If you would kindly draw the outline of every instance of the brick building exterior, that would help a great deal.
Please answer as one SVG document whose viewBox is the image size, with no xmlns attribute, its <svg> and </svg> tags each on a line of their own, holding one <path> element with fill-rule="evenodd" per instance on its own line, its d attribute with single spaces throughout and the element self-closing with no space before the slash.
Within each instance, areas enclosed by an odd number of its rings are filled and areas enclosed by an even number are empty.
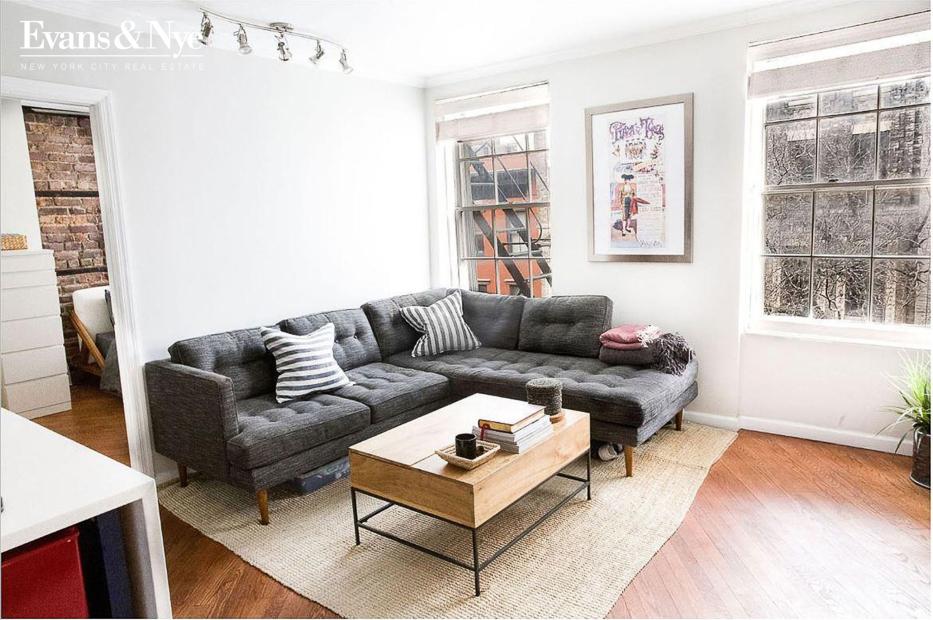
<svg viewBox="0 0 933 620">
<path fill-rule="evenodd" d="M 24 116 L 43 247 L 54 251 L 66 350 L 69 359 L 78 352 L 78 338 L 68 318 L 72 305 L 71 295 L 75 290 L 108 284 L 108 278 L 93 147 L 89 117 L 47 113 L 24 109 Z"/>
</svg>

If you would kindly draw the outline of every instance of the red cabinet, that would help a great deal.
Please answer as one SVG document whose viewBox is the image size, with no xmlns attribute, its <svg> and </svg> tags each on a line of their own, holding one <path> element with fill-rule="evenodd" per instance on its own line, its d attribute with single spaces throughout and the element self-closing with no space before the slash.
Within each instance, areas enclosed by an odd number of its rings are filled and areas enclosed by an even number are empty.
<svg viewBox="0 0 933 620">
<path fill-rule="evenodd" d="M 5 618 L 88 618 L 88 609 L 78 544 L 79 533 L 77 527 L 71 527 L 3 554 L 0 582 L 2 588 L 0 614 Z"/>
</svg>

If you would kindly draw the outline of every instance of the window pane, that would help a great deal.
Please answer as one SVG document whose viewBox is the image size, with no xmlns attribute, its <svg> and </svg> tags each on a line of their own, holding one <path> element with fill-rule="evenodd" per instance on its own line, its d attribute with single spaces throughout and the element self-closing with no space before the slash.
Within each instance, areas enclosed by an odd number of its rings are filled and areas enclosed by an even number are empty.
<svg viewBox="0 0 933 620">
<path fill-rule="evenodd" d="M 465 210 L 460 212 L 461 218 L 461 257 L 494 257 L 492 242 L 492 212 L 481 210 Z"/>
<path fill-rule="evenodd" d="M 529 154 L 529 161 L 531 173 L 530 196 L 531 201 L 545 202 L 550 200 L 549 183 L 549 177 L 548 156 L 548 152 L 538 152 Z"/>
<path fill-rule="evenodd" d="M 523 153 L 516 154 L 496 155 L 494 161 L 498 184 L 498 203 L 521 202 L 529 202 L 528 181 L 528 170 L 527 155 Z"/>
<path fill-rule="evenodd" d="M 526 138 L 525 134 L 502 136 L 495 139 L 494 149 L 497 154 L 504 154 L 508 153 L 521 152 L 526 150 Z"/>
<path fill-rule="evenodd" d="M 804 95 L 777 101 L 767 104 L 766 111 L 766 121 L 769 122 L 816 117 L 817 107 L 817 96 L 815 95 Z"/>
<path fill-rule="evenodd" d="M 880 179 L 897 179 L 927 177 L 930 173 L 930 111 L 929 106 L 914 108 L 906 108 L 881 112 L 879 121 L 880 131 Z"/>
<path fill-rule="evenodd" d="M 876 115 L 872 113 L 850 116 L 821 119 L 819 125 L 819 180 L 823 182 L 838 181 L 856 181 L 873 179 L 875 172 L 875 159 Z"/>
<path fill-rule="evenodd" d="M 532 253 L 535 256 L 539 256 L 550 259 L 551 233 L 549 219 L 549 208 L 545 207 L 536 207 L 528 210 L 529 228 Z"/>
<path fill-rule="evenodd" d="M 523 210 L 507 209 L 496 210 L 496 221 L 497 251 L 500 256 L 528 256 L 527 238 L 528 238 L 526 214 Z"/>
<path fill-rule="evenodd" d="M 530 296 L 531 292 L 529 277 L 531 272 L 529 259 L 507 259 L 498 261 L 498 273 L 499 293 L 507 295 L 519 295 Z"/>
<path fill-rule="evenodd" d="M 881 104 L 882 108 L 894 107 L 908 105 L 929 103 L 930 78 L 924 78 L 905 81 L 882 84 L 880 88 Z"/>
<path fill-rule="evenodd" d="M 532 289 L 532 295 L 536 298 L 551 296 L 550 266 L 546 260 L 541 259 L 531 261 L 531 267 L 532 279 L 531 283 Z"/>
<path fill-rule="evenodd" d="M 802 193 L 780 193 L 764 195 L 764 238 L 765 252 L 769 254 L 810 254 L 812 215 L 812 195 L 809 191 Z"/>
<path fill-rule="evenodd" d="M 764 261 L 764 312 L 770 315 L 809 316 L 810 258 L 790 258 L 766 257 Z"/>
<path fill-rule="evenodd" d="M 815 196 L 814 247 L 814 254 L 853 255 L 868 255 L 871 251 L 872 216 L 871 211 L 871 190 L 857 190 L 855 191 L 818 191 Z"/>
<path fill-rule="evenodd" d="M 823 319 L 864 321 L 868 318 L 869 304 L 869 289 L 870 259 L 840 259 L 816 258 L 813 265 L 813 317 Z"/>
<path fill-rule="evenodd" d="M 929 324 L 930 300 L 929 280 L 930 276 L 930 261 L 914 259 L 876 259 L 874 265 L 872 303 L 872 319 L 876 322 L 924 325 Z"/>
<path fill-rule="evenodd" d="M 876 109 L 878 100 L 878 89 L 876 85 L 823 93 L 819 95 L 820 108 L 820 115 L 825 115 L 857 112 Z"/>
<path fill-rule="evenodd" d="M 816 121 L 802 121 L 772 125 L 766 127 L 766 184 L 771 185 L 779 185 L 811 183 L 814 179 L 816 137 Z"/>
<path fill-rule="evenodd" d="M 491 141 L 489 140 L 480 140 L 478 141 L 467 141 L 459 143 L 460 149 L 460 159 L 470 159 L 490 156 L 492 154 Z"/>
<path fill-rule="evenodd" d="M 546 149 L 549 147 L 548 140 L 548 135 L 546 131 L 537 131 L 529 135 L 529 150 Z"/>
<path fill-rule="evenodd" d="M 475 205 L 486 205 L 495 203 L 495 189 L 492 174 L 492 157 L 461 162 L 461 176 L 462 204 L 466 206 Z"/>
<path fill-rule="evenodd" d="M 930 255 L 930 188 L 880 188 L 876 191 L 874 255 Z"/>
<path fill-rule="evenodd" d="M 486 293 L 496 293 L 495 259 L 483 259 L 477 260 L 462 261 L 466 271 L 469 283 L 469 290 Z"/>
</svg>

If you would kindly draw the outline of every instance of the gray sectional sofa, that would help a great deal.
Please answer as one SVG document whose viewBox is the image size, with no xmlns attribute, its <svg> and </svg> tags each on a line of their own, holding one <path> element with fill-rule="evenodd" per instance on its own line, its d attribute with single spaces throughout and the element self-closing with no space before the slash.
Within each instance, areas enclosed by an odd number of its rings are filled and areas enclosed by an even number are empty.
<svg viewBox="0 0 933 620">
<path fill-rule="evenodd" d="M 526 381 L 540 376 L 555 377 L 562 381 L 565 407 L 590 412 L 592 438 L 625 445 L 628 475 L 632 474 L 632 449 L 674 419 L 679 427 L 683 408 L 697 396 L 697 361 L 691 362 L 682 376 L 670 375 L 652 369 L 609 365 L 598 360 L 600 334 L 611 326 L 612 301 L 602 296 L 573 296 L 532 299 L 462 291 L 464 318 L 484 346 L 471 351 L 446 353 L 435 357 L 412 358 L 410 352 L 419 335 L 401 318 L 400 307 L 435 303 L 454 289 L 437 289 L 370 302 L 360 308 L 324 312 L 280 321 L 277 327 L 289 333 L 306 334 L 330 322 L 336 326 L 334 357 L 355 384 L 324 394 L 279 405 L 275 399 L 275 363 L 263 344 L 258 327 L 182 340 L 169 347 L 170 359 L 147 363 L 145 373 L 156 451 L 178 462 L 182 484 L 187 484 L 187 467 L 256 492 L 263 524 L 268 522 L 267 490 L 345 455 L 353 444 L 476 392 L 524 399 Z"/>
</svg>

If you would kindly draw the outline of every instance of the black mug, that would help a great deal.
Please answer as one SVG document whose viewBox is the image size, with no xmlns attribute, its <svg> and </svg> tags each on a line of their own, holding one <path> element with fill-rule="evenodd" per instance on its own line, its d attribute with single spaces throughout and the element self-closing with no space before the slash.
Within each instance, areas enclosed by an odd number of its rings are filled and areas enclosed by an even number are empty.
<svg viewBox="0 0 933 620">
<path fill-rule="evenodd" d="M 469 459 L 471 460 L 477 458 L 477 439 L 473 432 L 455 435 L 455 452 L 458 457 Z"/>
</svg>

